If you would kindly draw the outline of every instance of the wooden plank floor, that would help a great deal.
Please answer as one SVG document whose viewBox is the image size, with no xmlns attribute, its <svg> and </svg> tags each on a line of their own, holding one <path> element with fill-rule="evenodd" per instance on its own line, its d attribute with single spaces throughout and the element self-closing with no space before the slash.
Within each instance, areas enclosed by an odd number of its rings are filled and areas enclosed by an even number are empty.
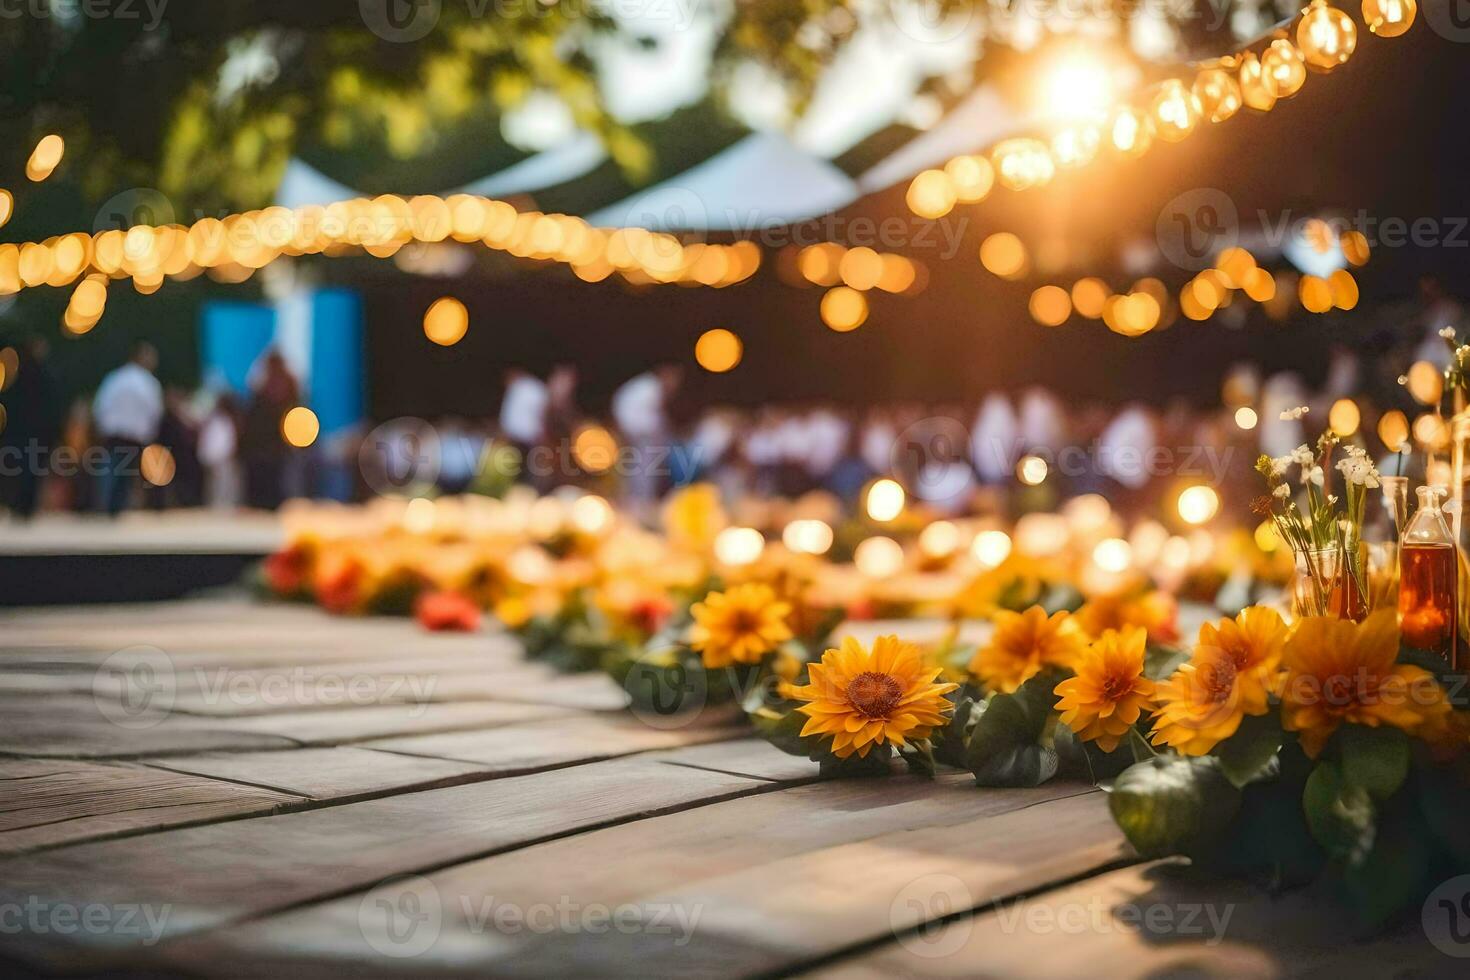
<svg viewBox="0 0 1470 980">
<path fill-rule="evenodd" d="M 144 605 L 0 612 L 0 966 L 34 971 L 261 977 L 356 976 L 943 976 L 1463 976 L 1462 964 L 1430 948 L 1416 924 L 1374 944 L 1353 944 L 1304 896 L 1270 896 L 1237 883 L 1197 880 L 1169 862 L 1144 865 L 1126 848 L 1095 788 L 1062 780 L 1033 790 L 977 790 L 967 775 L 819 781 L 815 765 L 760 743 L 729 711 L 709 710 L 682 726 L 650 725 L 623 709 L 623 693 L 603 675 L 564 676 L 525 661 L 506 636 L 425 635 L 405 620 L 336 620 L 310 609 L 258 605 L 227 597 Z"/>
</svg>

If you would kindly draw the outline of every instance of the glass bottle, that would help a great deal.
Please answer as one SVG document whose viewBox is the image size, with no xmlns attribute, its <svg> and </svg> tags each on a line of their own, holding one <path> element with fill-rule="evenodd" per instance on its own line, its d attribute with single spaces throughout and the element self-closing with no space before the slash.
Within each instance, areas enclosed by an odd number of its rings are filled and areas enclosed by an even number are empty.
<svg viewBox="0 0 1470 980">
<path fill-rule="evenodd" d="M 1456 667 L 1456 651 L 1458 632 L 1458 549 L 1440 506 L 1446 491 L 1443 487 L 1423 486 L 1417 489 L 1419 508 L 1404 531 L 1400 555 L 1399 609 L 1402 639 L 1406 646 L 1438 654 L 1452 667 Z"/>
</svg>

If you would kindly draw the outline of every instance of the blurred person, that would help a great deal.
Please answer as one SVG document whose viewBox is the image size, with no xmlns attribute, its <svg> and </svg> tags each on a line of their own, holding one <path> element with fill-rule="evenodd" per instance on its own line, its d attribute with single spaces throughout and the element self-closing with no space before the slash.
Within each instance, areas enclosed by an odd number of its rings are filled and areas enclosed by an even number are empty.
<svg viewBox="0 0 1470 980">
<path fill-rule="evenodd" d="M 485 450 L 487 441 L 483 435 L 473 430 L 463 418 L 451 418 L 441 422 L 438 427 L 441 450 L 441 462 L 438 480 L 440 488 L 445 494 L 456 495 L 466 492 L 478 472 L 481 458 Z"/>
<path fill-rule="evenodd" d="M 1010 480 L 1020 452 L 1020 430 L 1016 414 L 1008 397 L 1001 392 L 992 392 L 982 402 L 977 414 L 971 434 L 971 458 L 982 483 L 992 485 L 1003 484 Z"/>
<path fill-rule="evenodd" d="M 145 499 L 150 509 L 162 509 L 170 506 L 190 508 L 200 506 L 204 498 L 204 473 L 198 450 L 200 422 L 195 417 L 187 396 L 182 390 L 171 386 L 165 390 L 165 411 L 160 423 L 157 442 L 168 450 L 174 460 L 174 475 L 166 486 L 145 486 Z"/>
<path fill-rule="evenodd" d="M 1017 425 L 1019 438 L 1027 450 L 1032 452 L 1043 450 L 1053 456 L 1063 448 L 1067 437 L 1064 411 L 1060 402 L 1055 395 L 1043 388 L 1033 387 L 1025 392 L 1021 399 Z"/>
<path fill-rule="evenodd" d="M 627 380 L 614 394 L 611 407 L 614 420 L 623 437 L 624 444 L 634 450 L 634 464 L 625 477 L 624 489 L 637 508 L 645 510 L 655 501 L 664 487 L 671 436 L 669 409 L 682 384 L 684 370 L 676 364 L 664 364 Z"/>
<path fill-rule="evenodd" d="M 893 448 L 898 430 L 890 412 L 880 409 L 876 409 L 869 412 L 860 437 L 859 450 L 862 458 L 871 472 L 881 474 L 889 472 L 893 467 Z"/>
<path fill-rule="evenodd" d="M 238 399 L 232 392 L 226 391 L 220 394 L 201 424 L 198 441 L 198 454 L 205 473 L 205 502 L 208 507 L 219 509 L 233 509 L 240 506 L 244 498 L 243 474 L 238 456 L 243 425 L 243 413 Z"/>
<path fill-rule="evenodd" d="M 520 475 L 528 482 L 535 483 L 535 475 L 530 473 L 530 451 L 543 443 L 546 435 L 546 422 L 550 396 L 546 383 L 521 368 L 510 368 L 504 374 L 504 390 L 499 415 L 500 434 L 516 448 L 523 463 Z"/>
<path fill-rule="evenodd" d="M 268 510 L 277 510 L 287 495 L 285 484 L 291 451 L 281 431 L 281 424 L 286 414 L 300 403 L 300 386 L 281 353 L 273 348 L 264 356 L 260 371 L 251 384 L 251 400 L 246 412 L 240 440 L 240 454 L 244 468 L 247 506 Z"/>
<path fill-rule="evenodd" d="M 105 376 L 94 399 L 92 413 L 98 439 L 107 457 L 98 478 L 96 506 L 110 515 L 118 515 L 129 505 L 143 449 L 156 440 L 165 409 L 163 388 L 155 376 L 158 364 L 158 351 L 146 341 L 135 345 L 130 360 Z"/>
<path fill-rule="evenodd" d="M 861 430 L 855 419 L 847 419 L 845 436 L 837 460 L 826 477 L 825 488 L 849 506 L 855 506 L 863 489 L 877 474 L 868 465 L 861 450 Z"/>
<path fill-rule="evenodd" d="M 1159 443 L 1159 421 L 1155 412 L 1143 405 L 1135 403 L 1127 406 L 1114 417 L 1099 437 L 1095 467 L 1101 475 L 1112 481 L 1113 492 L 1105 493 L 1113 502 L 1116 510 L 1126 515 L 1130 513 L 1130 504 L 1148 505 L 1141 492 L 1157 474 L 1151 472 L 1151 459 Z"/>
<path fill-rule="evenodd" d="M 0 502 L 23 520 L 31 518 L 40 506 L 43 481 L 50 470 L 51 455 L 60 432 L 60 407 L 57 402 L 57 387 L 48 363 L 50 350 L 48 341 L 37 335 L 17 348 L 17 372 L 5 394 L 5 417 L 0 420 L 0 462 L 5 464 L 0 473 Z"/>
</svg>

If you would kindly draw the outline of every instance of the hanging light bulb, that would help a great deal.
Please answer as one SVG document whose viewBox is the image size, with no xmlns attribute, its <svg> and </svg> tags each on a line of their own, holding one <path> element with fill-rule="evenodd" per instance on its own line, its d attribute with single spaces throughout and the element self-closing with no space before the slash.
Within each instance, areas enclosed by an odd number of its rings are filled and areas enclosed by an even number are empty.
<svg viewBox="0 0 1470 980">
<path fill-rule="evenodd" d="M 1306 79 L 1306 64 L 1302 53 L 1286 38 L 1274 40 L 1261 57 L 1261 64 L 1264 75 L 1272 80 L 1275 86 L 1277 97 L 1281 99 L 1289 98 L 1296 94 L 1304 84 Z"/>
<path fill-rule="evenodd" d="M 1022 190 L 1042 185 L 1051 180 L 1055 173 L 1055 165 L 1046 144 L 1039 140 L 1030 138 L 1014 138 L 1000 142 L 992 152 L 992 159 L 1000 184 L 1012 190 Z"/>
<path fill-rule="evenodd" d="M 1202 115 L 1215 123 L 1222 122 L 1234 115 L 1243 106 L 1240 86 L 1228 72 L 1218 68 L 1212 68 L 1200 72 L 1192 86 L 1193 93 L 1200 105 Z"/>
<path fill-rule="evenodd" d="M 1247 53 L 1243 56 L 1239 69 L 1239 84 L 1244 104 L 1261 112 L 1269 111 L 1274 105 L 1278 97 L 1277 88 L 1273 78 L 1267 75 L 1261 62 L 1254 53 Z"/>
<path fill-rule="evenodd" d="M 1296 34 L 1297 44 L 1307 64 L 1313 68 L 1326 72 L 1346 62 L 1354 52 L 1357 42 L 1356 26 L 1348 14 L 1327 4 L 1324 0 L 1313 0 L 1298 24 Z"/>
<path fill-rule="evenodd" d="M 1169 79 L 1162 83 L 1152 101 L 1150 110 L 1155 132 L 1160 138 L 1170 142 L 1179 142 L 1188 136 L 1198 125 L 1201 115 L 1200 101 L 1177 79 Z"/>
<path fill-rule="evenodd" d="M 1109 121 L 1108 132 L 1110 142 L 1115 149 L 1126 156 L 1133 157 L 1141 156 L 1150 147 L 1152 140 L 1152 123 L 1149 117 L 1131 107 L 1126 106 L 1117 110 Z"/>
<path fill-rule="evenodd" d="M 1417 11 L 1416 0 L 1362 0 L 1361 10 L 1365 22 L 1371 32 L 1382 37 L 1397 37 L 1407 32 L 1414 22 Z"/>
</svg>

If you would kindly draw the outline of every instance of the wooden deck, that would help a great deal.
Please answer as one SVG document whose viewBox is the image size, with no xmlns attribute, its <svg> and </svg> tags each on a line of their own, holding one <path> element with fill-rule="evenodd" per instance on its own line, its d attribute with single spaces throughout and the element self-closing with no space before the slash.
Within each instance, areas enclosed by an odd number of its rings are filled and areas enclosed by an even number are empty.
<svg viewBox="0 0 1470 980">
<path fill-rule="evenodd" d="M 506 636 L 427 636 L 405 620 L 335 620 L 309 609 L 213 598 L 146 605 L 0 612 L 0 967 L 41 972 L 233 976 L 850 976 L 1051 977 L 1464 975 L 1463 964 L 1432 949 L 1415 923 L 1374 944 L 1354 943 L 1304 895 L 1270 896 L 1243 884 L 1193 879 L 1175 863 L 1140 864 L 1109 820 L 1102 792 L 1064 781 L 1026 790 L 977 790 L 967 774 L 819 782 L 814 765 L 755 741 L 728 711 L 711 711 L 683 726 L 652 725 L 623 710 L 622 693 L 602 675 L 566 676 L 527 662 Z"/>
</svg>

